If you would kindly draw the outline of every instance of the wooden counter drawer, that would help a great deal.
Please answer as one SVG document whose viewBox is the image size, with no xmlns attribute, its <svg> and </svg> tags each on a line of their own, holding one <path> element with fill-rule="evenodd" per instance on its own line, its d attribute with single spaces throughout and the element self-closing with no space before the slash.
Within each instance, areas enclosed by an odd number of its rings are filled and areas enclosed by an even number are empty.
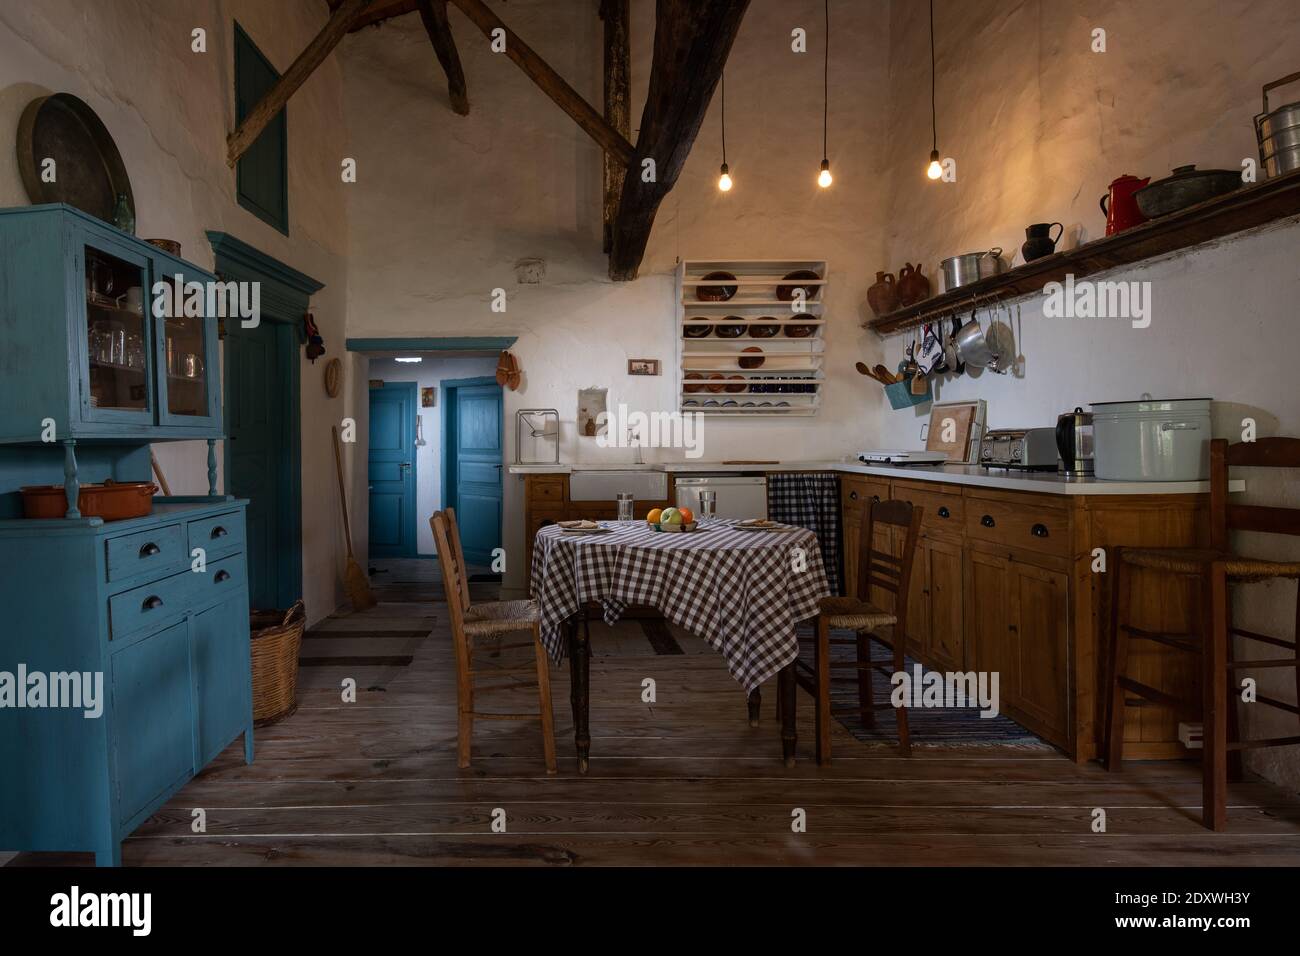
<svg viewBox="0 0 1300 956">
<path fill-rule="evenodd" d="M 893 496 L 898 499 L 912 502 L 914 506 L 922 508 L 922 531 L 960 537 L 963 531 L 966 501 L 962 498 L 959 488 L 954 494 L 937 488 L 935 490 L 921 489 L 896 483 L 893 490 Z"/>
<path fill-rule="evenodd" d="M 967 539 L 1056 555 L 1065 556 L 1069 551 L 1069 526 L 1068 513 L 1064 508 L 1030 500 L 1015 500 L 967 497 L 964 501 L 965 511 L 965 528 Z"/>
<path fill-rule="evenodd" d="M 107 539 L 105 543 L 106 553 L 107 577 L 109 581 L 121 580 L 151 571 L 164 572 L 187 561 L 186 539 L 181 524 L 172 524 Z"/>
<path fill-rule="evenodd" d="M 847 515 L 851 513 L 861 520 L 865 504 L 875 498 L 886 500 L 890 497 L 889 482 L 874 480 L 854 475 L 847 475 L 842 478 L 841 489 L 841 510 Z"/>
<path fill-rule="evenodd" d="M 187 570 L 109 597 L 109 615 L 110 641 L 124 636 L 182 616 L 191 607 L 191 599 L 200 575 Z"/>
<path fill-rule="evenodd" d="M 544 507 L 549 506 L 558 507 L 563 505 L 566 497 L 566 479 L 562 476 L 529 476 L 527 483 L 526 493 L 529 505 L 533 507 Z"/>
<path fill-rule="evenodd" d="M 235 511 L 187 522 L 187 534 L 189 553 L 199 547 L 208 552 L 227 551 L 234 549 L 242 549 L 245 540 L 244 523 L 241 512 Z"/>
</svg>

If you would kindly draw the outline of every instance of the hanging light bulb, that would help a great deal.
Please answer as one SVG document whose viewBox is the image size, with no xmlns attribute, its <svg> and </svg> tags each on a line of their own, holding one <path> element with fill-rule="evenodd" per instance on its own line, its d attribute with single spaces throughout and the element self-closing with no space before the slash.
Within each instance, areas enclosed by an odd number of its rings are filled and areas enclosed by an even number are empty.
<svg viewBox="0 0 1300 956">
<path fill-rule="evenodd" d="M 817 180 L 818 185 L 822 188 L 828 188 L 833 181 L 829 166 L 827 143 L 828 127 L 828 103 L 829 39 L 829 0 L 825 0 L 824 6 L 825 24 L 824 55 L 824 90 L 823 113 L 823 158 Z"/>
<path fill-rule="evenodd" d="M 733 182 L 729 173 L 729 167 L 725 162 L 721 165 L 720 172 L 720 176 L 718 182 L 719 191 L 726 192 L 732 188 Z"/>
<path fill-rule="evenodd" d="M 729 172 L 729 167 L 726 161 L 725 128 L 725 70 L 721 78 L 721 129 L 722 161 L 718 183 L 718 189 L 722 192 L 729 192 L 734 184 Z"/>
<path fill-rule="evenodd" d="M 934 31 L 934 2 L 930 0 L 929 6 L 930 20 L 931 85 L 932 127 L 932 149 L 929 162 L 926 171 L 928 178 L 933 181 L 941 178 L 943 171 L 937 146 L 937 122 L 935 102 L 935 54 Z"/>
</svg>

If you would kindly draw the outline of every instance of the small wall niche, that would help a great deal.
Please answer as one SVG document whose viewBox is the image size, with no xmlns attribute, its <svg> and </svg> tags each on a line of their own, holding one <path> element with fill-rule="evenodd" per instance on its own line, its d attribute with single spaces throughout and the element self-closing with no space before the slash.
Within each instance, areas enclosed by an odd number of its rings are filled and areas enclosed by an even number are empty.
<svg viewBox="0 0 1300 956">
<path fill-rule="evenodd" d="M 598 423 L 599 416 L 607 412 L 607 402 L 608 390 L 604 388 L 579 389 L 578 400 L 577 431 L 579 436 L 593 438 L 604 434 L 606 430 L 605 426 Z"/>
</svg>

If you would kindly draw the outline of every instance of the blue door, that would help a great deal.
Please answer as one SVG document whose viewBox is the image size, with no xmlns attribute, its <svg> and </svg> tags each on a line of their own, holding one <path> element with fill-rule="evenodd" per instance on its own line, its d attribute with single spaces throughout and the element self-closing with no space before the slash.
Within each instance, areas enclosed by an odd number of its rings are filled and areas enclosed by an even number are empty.
<svg viewBox="0 0 1300 956">
<path fill-rule="evenodd" d="M 376 558 L 416 556 L 416 485 L 415 430 L 417 387 L 413 382 L 390 383 L 370 390 L 369 455 L 368 459 L 370 540 L 369 555 Z"/>
<path fill-rule="evenodd" d="M 494 550 L 502 545 L 502 391 L 491 378 L 445 382 L 447 427 L 443 436 L 447 487 L 444 496 L 446 503 L 455 508 L 467 563 L 491 565 Z"/>
</svg>

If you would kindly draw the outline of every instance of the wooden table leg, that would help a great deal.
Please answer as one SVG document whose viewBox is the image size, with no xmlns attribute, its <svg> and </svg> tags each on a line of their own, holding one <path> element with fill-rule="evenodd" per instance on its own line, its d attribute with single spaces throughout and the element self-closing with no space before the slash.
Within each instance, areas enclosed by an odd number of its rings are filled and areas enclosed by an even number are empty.
<svg viewBox="0 0 1300 956">
<path fill-rule="evenodd" d="M 797 738 L 796 727 L 796 695 L 795 662 L 790 664 L 780 670 L 778 677 L 778 692 L 781 704 L 781 736 L 784 762 L 786 767 L 794 767 Z"/>
<path fill-rule="evenodd" d="M 749 694 L 747 702 L 749 723 L 751 727 L 757 727 L 760 725 L 761 703 L 761 689 L 756 688 Z"/>
<path fill-rule="evenodd" d="M 589 643 L 585 615 L 580 623 L 577 615 L 583 615 L 581 611 L 568 621 L 568 650 L 570 666 L 571 690 L 570 698 L 573 715 L 578 767 L 579 773 L 586 774 L 589 766 L 590 739 L 588 723 L 589 713 Z"/>
</svg>

